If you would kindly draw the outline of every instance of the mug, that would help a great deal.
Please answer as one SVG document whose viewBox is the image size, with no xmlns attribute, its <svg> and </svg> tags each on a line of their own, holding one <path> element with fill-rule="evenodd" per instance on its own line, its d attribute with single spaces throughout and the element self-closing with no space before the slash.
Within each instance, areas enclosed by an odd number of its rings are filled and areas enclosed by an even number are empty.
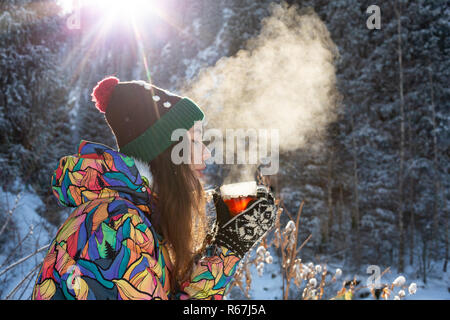
<svg viewBox="0 0 450 320">
<path fill-rule="evenodd" d="M 220 188 L 220 192 L 222 199 L 227 206 L 231 215 L 233 217 L 245 210 L 250 202 L 257 199 L 257 196 L 260 189 L 257 185 L 255 181 L 246 181 L 248 182 L 243 182 L 224 185 Z"/>
</svg>

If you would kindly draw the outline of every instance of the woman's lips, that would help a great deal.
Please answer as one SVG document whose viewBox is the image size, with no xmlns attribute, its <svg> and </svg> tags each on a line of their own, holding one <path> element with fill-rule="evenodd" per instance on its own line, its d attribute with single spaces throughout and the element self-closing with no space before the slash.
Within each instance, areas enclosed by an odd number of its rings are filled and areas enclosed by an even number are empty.
<svg viewBox="0 0 450 320">
<path fill-rule="evenodd" d="M 206 167 L 205 165 L 204 167 L 194 170 L 197 172 L 198 176 L 202 177 L 204 176 L 203 171 Z"/>
</svg>

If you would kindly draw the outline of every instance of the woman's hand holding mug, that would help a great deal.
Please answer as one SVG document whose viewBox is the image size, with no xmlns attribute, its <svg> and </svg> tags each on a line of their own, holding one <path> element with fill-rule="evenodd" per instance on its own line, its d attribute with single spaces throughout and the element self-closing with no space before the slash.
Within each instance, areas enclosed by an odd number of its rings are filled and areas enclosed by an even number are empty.
<svg viewBox="0 0 450 320">
<path fill-rule="evenodd" d="M 258 242 L 263 238 L 274 225 L 276 214 L 276 208 L 273 195 L 265 186 L 256 186 L 256 182 L 244 183 L 223 186 L 220 193 L 216 192 L 213 195 L 217 216 L 216 226 L 217 230 L 215 241 L 216 245 L 223 246 L 234 252 L 241 258 Z M 243 192 L 239 192 L 239 190 L 247 190 Z"/>
</svg>

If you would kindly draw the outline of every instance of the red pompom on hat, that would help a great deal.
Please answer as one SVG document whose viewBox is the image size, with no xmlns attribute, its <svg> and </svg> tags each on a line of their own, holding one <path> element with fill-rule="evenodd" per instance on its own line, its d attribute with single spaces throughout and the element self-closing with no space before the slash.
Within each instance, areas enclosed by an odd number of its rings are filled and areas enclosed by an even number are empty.
<svg viewBox="0 0 450 320">
<path fill-rule="evenodd" d="M 96 107 L 100 112 L 105 113 L 107 107 L 112 93 L 115 87 L 119 82 L 118 78 L 112 76 L 104 79 L 97 83 L 97 85 L 95 86 L 91 95 L 93 99 L 92 100 L 95 104 Z"/>
</svg>

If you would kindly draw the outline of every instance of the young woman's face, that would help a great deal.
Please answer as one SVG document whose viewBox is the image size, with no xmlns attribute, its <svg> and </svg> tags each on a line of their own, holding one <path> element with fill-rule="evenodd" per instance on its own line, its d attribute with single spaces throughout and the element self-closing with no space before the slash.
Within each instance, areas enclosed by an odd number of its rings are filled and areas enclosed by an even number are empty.
<svg viewBox="0 0 450 320">
<path fill-rule="evenodd" d="M 205 161 L 211 157 L 211 154 L 208 148 L 203 144 L 202 139 L 202 131 L 196 132 L 194 130 L 194 126 L 188 131 L 190 136 L 191 156 L 191 166 L 194 171 L 200 176 L 202 175 L 202 172 L 206 167 Z M 194 152 L 201 152 L 201 157 L 198 157 L 198 159 L 201 159 L 201 163 L 195 163 L 194 158 Z"/>
</svg>

